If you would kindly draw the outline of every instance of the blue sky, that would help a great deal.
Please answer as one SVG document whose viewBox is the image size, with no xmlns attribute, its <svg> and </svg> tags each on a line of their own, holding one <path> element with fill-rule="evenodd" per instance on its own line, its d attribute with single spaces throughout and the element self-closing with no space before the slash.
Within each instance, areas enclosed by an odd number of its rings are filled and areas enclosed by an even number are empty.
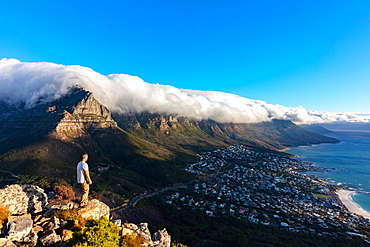
<svg viewBox="0 0 370 247">
<path fill-rule="evenodd" d="M 25 62 L 52 62 L 57 64 L 86 66 L 102 74 L 121 73 L 139 76 L 147 82 L 174 86 L 178 88 L 227 92 L 250 98 L 290 107 L 301 106 L 310 110 L 337 112 L 370 112 L 370 0 L 344 1 L 288 1 L 188 0 L 154 0 L 60 1 L 25 1 L 13 0 L 0 2 L 0 58 L 15 58 Z"/>
</svg>

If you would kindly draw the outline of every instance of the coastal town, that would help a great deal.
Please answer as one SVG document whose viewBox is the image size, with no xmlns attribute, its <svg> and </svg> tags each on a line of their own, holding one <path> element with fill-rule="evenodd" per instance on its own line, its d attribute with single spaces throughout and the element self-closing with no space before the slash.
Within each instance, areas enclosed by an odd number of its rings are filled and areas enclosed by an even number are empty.
<svg viewBox="0 0 370 247">
<path fill-rule="evenodd" d="M 255 151 L 241 145 L 230 146 L 230 147 L 200 154 L 197 162 L 188 166 L 186 170 L 198 176 L 188 187 L 169 194 L 165 197 L 166 203 L 174 205 L 180 210 L 185 207 L 201 210 L 211 217 L 226 215 L 254 223 L 269 225 L 296 232 L 311 233 L 322 236 L 345 237 L 359 236 L 368 242 L 370 225 L 370 220 L 351 212 L 344 206 L 335 193 L 340 188 L 320 179 L 305 175 L 304 171 L 325 171 L 320 168 L 294 158 L 276 153 Z"/>
</svg>

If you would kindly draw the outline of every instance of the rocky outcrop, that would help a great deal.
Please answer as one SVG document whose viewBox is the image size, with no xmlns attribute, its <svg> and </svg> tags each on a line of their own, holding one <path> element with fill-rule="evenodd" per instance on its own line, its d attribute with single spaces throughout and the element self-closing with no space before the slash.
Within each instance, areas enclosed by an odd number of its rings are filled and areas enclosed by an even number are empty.
<svg viewBox="0 0 370 247">
<path fill-rule="evenodd" d="M 163 246 L 170 247 L 171 245 L 171 238 L 166 229 L 162 229 L 164 230 L 159 230 L 155 233 L 154 234 L 152 238 L 153 242 L 153 245 L 157 247 L 158 246 Z"/>
<path fill-rule="evenodd" d="M 9 217 L 8 220 L 6 228 L 7 230 L 5 233 L 7 237 L 7 239 L 14 241 L 21 241 L 25 239 L 30 233 L 33 227 L 33 222 L 31 218 L 24 216 L 19 216 L 15 217 Z"/>
<path fill-rule="evenodd" d="M 151 236 L 147 223 L 135 224 L 130 223 L 126 223 L 122 225 L 121 230 L 121 236 L 130 235 L 139 235 L 144 239 L 144 243 L 149 247 L 170 247 L 171 245 L 171 238 L 166 229 L 160 230 L 155 233 Z"/>
<path fill-rule="evenodd" d="M 92 199 L 94 200 L 89 201 L 87 206 L 84 208 L 79 209 L 78 212 L 81 217 L 87 219 L 93 218 L 94 219 L 100 219 L 101 217 L 105 217 L 109 219 L 110 213 L 110 209 L 107 205 L 100 201 L 96 199 Z"/>
<path fill-rule="evenodd" d="M 117 123 L 112 119 L 110 111 L 104 106 L 99 103 L 93 96 L 91 92 L 88 92 L 81 89 L 80 90 L 76 89 L 74 94 L 78 100 L 76 105 L 72 105 L 67 109 L 63 109 L 63 113 L 60 113 L 63 117 L 58 123 L 53 134 L 57 137 L 64 139 L 66 135 L 73 137 L 79 137 L 84 135 L 84 130 L 88 129 L 109 128 L 113 128 L 117 127 Z M 61 106 L 59 104 L 51 107 L 52 111 L 56 111 Z"/>
<path fill-rule="evenodd" d="M 11 214 L 15 214 L 38 213 L 43 211 L 47 203 L 47 196 L 44 192 L 44 190 L 36 186 L 30 185 L 10 185 L 5 188 L 0 190 L 0 205 L 7 207 Z"/>
<path fill-rule="evenodd" d="M 28 185 L 12 185 L 0 190 L 0 198 L 1 206 L 8 208 L 11 214 L 0 228 L 0 246 L 10 247 L 19 246 L 62 246 L 73 237 L 73 233 L 80 224 L 79 219 L 99 219 L 103 217 L 110 218 L 110 208 L 99 200 L 93 199 L 89 201 L 87 207 L 79 209 L 77 204 L 73 202 L 61 201 L 54 201 L 48 204 L 48 199 L 43 190 L 36 186 Z M 120 235 L 123 236 L 127 234 L 141 236 L 144 240 L 142 246 L 153 247 L 170 247 L 171 239 L 165 228 L 151 235 L 147 223 L 136 224 L 128 223 L 122 224 L 122 219 L 116 219 L 111 221 L 119 227 Z M 65 213 L 70 215 L 74 215 L 75 219 L 69 219 L 69 217 L 65 217 Z"/>
<path fill-rule="evenodd" d="M 50 246 L 55 244 L 59 242 L 61 242 L 61 237 L 53 230 L 48 230 L 39 240 L 43 246 Z"/>
<path fill-rule="evenodd" d="M 121 127 L 125 129 L 157 129 L 162 132 L 171 131 L 184 131 L 188 129 L 194 129 L 198 128 L 196 121 L 192 121 L 185 117 L 179 116 L 175 116 L 160 114 L 142 113 L 133 115 L 126 115 L 114 114 L 114 117 Z"/>
</svg>

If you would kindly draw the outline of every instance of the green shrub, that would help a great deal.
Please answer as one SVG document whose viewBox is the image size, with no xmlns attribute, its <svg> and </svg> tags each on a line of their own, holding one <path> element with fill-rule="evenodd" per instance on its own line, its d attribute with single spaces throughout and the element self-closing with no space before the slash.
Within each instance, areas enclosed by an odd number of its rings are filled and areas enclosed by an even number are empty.
<svg viewBox="0 0 370 247">
<path fill-rule="evenodd" d="M 99 183 L 95 185 L 96 190 L 99 192 L 101 192 L 107 190 L 107 185 L 100 183 Z"/>
<path fill-rule="evenodd" d="M 52 178 L 40 176 L 23 175 L 17 182 L 14 183 L 19 184 L 28 184 L 35 185 L 45 190 L 52 190 L 56 187 L 54 186 L 70 186 L 67 181 L 61 178 Z"/>
<path fill-rule="evenodd" d="M 88 220 L 84 227 L 77 231 L 73 234 L 73 238 L 65 246 L 80 247 L 119 247 L 119 242 L 118 227 L 111 222 L 110 223 L 106 217 L 102 217 L 102 218 L 98 220 L 94 219 Z"/>
</svg>

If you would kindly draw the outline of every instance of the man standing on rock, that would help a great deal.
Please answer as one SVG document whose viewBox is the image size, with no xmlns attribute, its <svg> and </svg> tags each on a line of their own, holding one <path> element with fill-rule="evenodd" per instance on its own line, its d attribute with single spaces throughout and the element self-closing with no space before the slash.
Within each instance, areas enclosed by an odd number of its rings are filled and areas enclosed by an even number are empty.
<svg viewBox="0 0 370 247">
<path fill-rule="evenodd" d="M 92 181 L 89 174 L 89 168 L 87 163 L 86 162 L 88 159 L 88 154 L 85 153 L 81 155 L 81 160 L 77 165 L 77 181 L 81 188 L 82 188 L 83 192 L 80 203 L 80 207 L 85 207 L 87 206 L 89 190 L 89 185 L 91 185 Z"/>
</svg>

